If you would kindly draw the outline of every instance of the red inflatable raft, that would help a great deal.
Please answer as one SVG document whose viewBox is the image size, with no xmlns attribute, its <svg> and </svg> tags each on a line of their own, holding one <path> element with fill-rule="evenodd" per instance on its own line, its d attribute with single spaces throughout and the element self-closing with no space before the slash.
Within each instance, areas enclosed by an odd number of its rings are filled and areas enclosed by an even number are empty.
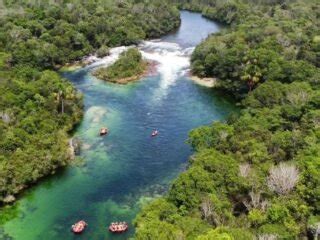
<svg viewBox="0 0 320 240">
<path fill-rule="evenodd" d="M 103 136 L 108 134 L 108 129 L 104 127 L 105 128 L 101 128 L 100 131 L 100 136 Z"/>
<path fill-rule="evenodd" d="M 153 137 L 157 136 L 159 132 L 156 130 L 152 132 L 151 136 Z"/>
<path fill-rule="evenodd" d="M 83 232 L 85 229 L 87 225 L 88 224 L 84 221 L 82 220 L 78 222 L 71 226 L 73 227 L 71 227 L 72 231 L 76 234 L 79 234 Z"/>
<path fill-rule="evenodd" d="M 122 233 L 128 230 L 128 224 L 125 222 L 114 222 L 116 223 L 111 223 L 111 225 L 109 227 L 109 231 L 113 233 Z"/>
</svg>

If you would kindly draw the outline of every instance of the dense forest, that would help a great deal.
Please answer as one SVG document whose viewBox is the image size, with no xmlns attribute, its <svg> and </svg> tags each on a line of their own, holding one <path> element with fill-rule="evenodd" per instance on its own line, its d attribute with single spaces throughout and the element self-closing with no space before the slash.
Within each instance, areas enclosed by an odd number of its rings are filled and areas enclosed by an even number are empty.
<svg viewBox="0 0 320 240">
<path fill-rule="evenodd" d="M 95 51 L 102 52 L 101 50 L 114 46 L 135 44 L 140 40 L 146 38 L 157 37 L 179 26 L 180 21 L 179 17 L 179 13 L 176 8 L 170 6 L 163 1 L 126 0 L 120 1 L 97 1 L 69 1 L 73 3 L 55 4 L 49 4 L 44 1 L 40 1 L 39 4 L 27 4 L 28 1 L 20 1 L 21 3 L 14 1 L 15 5 L 7 4 L 9 9 L 3 10 L 0 22 L 0 46 L 2 50 L 11 54 L 11 62 L 16 65 L 21 65 L 25 64 L 37 68 L 52 68 L 69 62 L 73 60 L 78 60 L 86 55 Z"/>
<path fill-rule="evenodd" d="M 93 72 L 93 75 L 100 79 L 110 82 L 122 84 L 125 84 L 138 79 L 143 75 L 146 70 L 147 66 L 147 62 L 142 59 L 142 55 L 137 48 L 131 48 L 121 54 L 119 58 L 115 63 L 108 67 L 104 67 L 100 68 Z"/>
<path fill-rule="evenodd" d="M 156 200 L 145 207 L 136 219 L 136 239 L 227 239 L 243 240 L 252 239 L 270 240 L 279 239 L 316 239 L 320 231 L 320 72 L 320 6 L 318 0 L 303 1 L 299 0 L 229 0 L 183 0 L 177 1 L 180 8 L 201 11 L 205 16 L 229 24 L 229 28 L 208 38 L 195 49 L 192 58 L 192 70 L 194 74 L 203 77 L 214 77 L 218 79 L 218 88 L 233 95 L 243 107 L 240 115 L 232 116 L 224 123 L 218 121 L 191 131 L 188 141 L 195 151 L 188 168 L 173 183 L 167 196 Z"/>
<path fill-rule="evenodd" d="M 18 1 L 5 0 L 1 2 L 0 17 L 0 202 L 11 202 L 20 191 L 69 162 L 72 157 L 69 147 L 70 132 L 82 117 L 82 96 L 71 84 L 54 71 L 65 64 L 78 60 L 92 52 L 104 57 L 112 46 L 136 44 L 140 39 L 157 37 L 176 28 L 180 24 L 178 8 L 201 12 L 205 16 L 228 25 L 222 32 L 211 36 L 196 48 L 192 56 L 192 72 L 199 77 L 214 77 L 218 79 L 218 88 L 234 96 L 242 107 L 240 114 L 230 116 L 225 123 L 217 122 L 191 131 L 188 141 L 196 153 L 190 158 L 189 167 L 173 183 L 167 195 L 152 202 L 143 208 L 136 220 L 136 239 L 218 239 L 235 240 L 259 239 L 263 240 L 286 239 L 315 239 L 320 231 L 320 66 L 320 0 L 176 0 L 169 2 L 162 0 Z"/>
<path fill-rule="evenodd" d="M 138 0 L 100 1 L 91 1 L 2 1 L 0 11 L 0 202 L 10 202 L 14 200 L 16 194 L 42 177 L 55 172 L 58 167 L 66 165 L 72 156 L 68 148 L 69 133 L 82 118 L 82 97 L 69 82 L 61 78 L 54 70 L 65 64 L 75 60 L 79 60 L 86 55 L 96 52 L 99 56 L 108 54 L 108 47 L 133 44 L 144 38 L 156 37 L 174 29 L 180 24 L 179 11 L 174 7 L 161 0 L 157 1 Z"/>
</svg>

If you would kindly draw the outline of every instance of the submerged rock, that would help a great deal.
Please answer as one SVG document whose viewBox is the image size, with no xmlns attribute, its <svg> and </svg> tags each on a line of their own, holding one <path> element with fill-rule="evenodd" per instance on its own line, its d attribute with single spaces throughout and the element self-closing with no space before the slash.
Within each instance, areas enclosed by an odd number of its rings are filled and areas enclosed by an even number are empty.
<svg viewBox="0 0 320 240">
<path fill-rule="evenodd" d="M 89 118 L 87 119 L 93 123 L 97 123 L 101 122 L 102 118 L 107 114 L 107 110 L 103 107 L 99 106 L 93 106 L 89 108 L 86 113 L 86 117 Z"/>
<path fill-rule="evenodd" d="M 89 149 L 93 146 L 92 145 L 87 143 L 83 143 L 82 145 L 82 149 L 85 150 L 91 150 Z"/>
</svg>

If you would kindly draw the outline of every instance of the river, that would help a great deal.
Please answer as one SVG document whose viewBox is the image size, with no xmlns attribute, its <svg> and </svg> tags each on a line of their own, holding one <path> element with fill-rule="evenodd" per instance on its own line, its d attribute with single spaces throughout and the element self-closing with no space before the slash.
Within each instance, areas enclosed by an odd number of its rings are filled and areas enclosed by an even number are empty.
<svg viewBox="0 0 320 240">
<path fill-rule="evenodd" d="M 192 153 L 190 147 L 185 143 L 190 129 L 219 120 L 224 119 L 227 114 L 235 110 L 235 105 L 224 96 L 212 90 L 198 85 L 189 79 L 190 55 L 195 46 L 210 34 L 219 31 L 219 25 L 204 18 L 199 14 L 181 11 L 182 25 L 177 31 L 158 40 L 142 42 L 139 47 L 144 57 L 157 62 L 156 71 L 151 75 L 129 85 L 117 85 L 104 82 L 93 77 L 90 72 L 97 67 L 112 63 L 126 47 L 114 48 L 109 56 L 81 69 L 64 75 L 84 94 L 85 112 L 84 119 L 74 134 L 84 142 L 81 153 L 82 162 L 75 166 L 69 166 L 54 176 L 48 178 L 24 193 L 20 200 L 13 206 L 1 210 L 0 239 L 33 240 L 88 239 L 92 240 L 113 239 L 128 239 L 134 232 L 132 222 L 142 204 L 165 193 L 170 183 L 186 166 L 188 158 Z M 130 230 L 122 235 L 111 235 L 106 228 L 110 222 L 119 220 L 130 222 Z M 70 231 L 71 224 L 80 219 L 86 220 L 90 224 L 82 236 L 74 236 Z M 98 137 L 98 130 L 105 125 L 111 130 L 107 137 Z M 153 129 L 159 129 L 159 135 L 154 138 L 149 137 Z"/>
</svg>

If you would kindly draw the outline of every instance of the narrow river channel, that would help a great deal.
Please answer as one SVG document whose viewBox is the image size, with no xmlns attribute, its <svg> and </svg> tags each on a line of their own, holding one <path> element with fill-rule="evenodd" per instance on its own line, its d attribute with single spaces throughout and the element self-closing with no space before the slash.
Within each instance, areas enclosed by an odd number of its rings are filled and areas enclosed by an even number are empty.
<svg viewBox="0 0 320 240">
<path fill-rule="evenodd" d="M 219 31 L 219 25 L 204 18 L 199 14 L 181 11 L 182 24 L 178 31 L 158 40 L 142 42 L 139 47 L 144 57 L 157 62 L 156 69 L 152 75 L 127 85 L 115 85 L 98 80 L 91 75 L 91 71 L 100 65 L 110 64 L 125 47 L 112 49 L 112 55 L 84 68 L 64 75 L 84 94 L 85 110 L 84 119 L 74 134 L 84 142 L 81 154 L 84 163 L 68 167 L 56 175 L 48 178 L 26 192 L 14 206 L 1 210 L 0 239 L 33 240 L 49 240 L 88 239 L 92 240 L 119 239 L 128 239 L 134 232 L 132 222 L 142 204 L 157 196 L 164 194 L 172 180 L 185 168 L 188 158 L 192 153 L 190 148 L 186 143 L 188 132 L 193 128 L 225 118 L 227 114 L 235 110 L 234 104 L 224 96 L 204 87 L 198 85 L 189 79 L 190 55 L 195 46 L 210 34 Z M 113 221 L 128 221 L 131 229 L 123 235 L 112 235 L 107 230 L 107 225 Z M 80 219 L 87 221 L 89 225 L 84 234 L 75 237 L 70 231 L 71 224 Z M 98 137 L 98 130 L 105 125 L 110 129 L 110 136 Z M 149 137 L 153 129 L 159 129 L 159 135 L 155 138 Z"/>
</svg>

